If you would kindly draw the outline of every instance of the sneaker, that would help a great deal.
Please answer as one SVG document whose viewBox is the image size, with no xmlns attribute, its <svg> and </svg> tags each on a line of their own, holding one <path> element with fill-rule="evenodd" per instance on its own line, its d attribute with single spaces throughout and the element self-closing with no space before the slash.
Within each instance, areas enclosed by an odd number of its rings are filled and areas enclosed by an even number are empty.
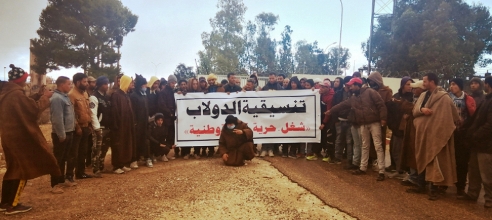
<svg viewBox="0 0 492 220">
<path fill-rule="evenodd" d="M 121 169 L 117 169 L 112 172 L 116 174 L 121 174 L 125 173 L 125 171 Z"/>
<path fill-rule="evenodd" d="M 318 159 L 316 155 L 311 155 L 313 156 L 306 156 L 306 160 L 311 161 L 316 161 Z"/>
<path fill-rule="evenodd" d="M 73 176 L 66 176 L 66 181 L 64 182 L 68 182 L 67 181 L 75 185 L 76 185 L 78 184 L 74 181 Z"/>
<path fill-rule="evenodd" d="M 63 182 L 65 183 L 61 183 L 62 186 L 67 187 L 72 187 L 77 185 L 77 184 L 76 182 L 72 182 L 67 179 Z M 58 185 L 60 185 L 59 183 Z"/>
<path fill-rule="evenodd" d="M 429 197 L 428 200 L 434 201 L 438 200 L 438 192 L 436 191 L 432 191 L 429 193 Z"/>
<path fill-rule="evenodd" d="M 282 154 L 282 158 L 287 158 L 288 156 L 288 154 Z"/>
<path fill-rule="evenodd" d="M 29 206 L 24 206 L 20 204 L 18 204 L 18 205 L 14 207 L 10 206 L 7 208 L 5 214 L 7 215 L 11 215 L 21 213 L 27 212 L 31 210 L 33 208 Z"/>
<path fill-rule="evenodd" d="M 376 180 L 379 181 L 384 181 L 385 179 L 385 175 L 382 173 L 380 173 L 377 178 Z"/>
<path fill-rule="evenodd" d="M 268 154 L 270 157 L 274 157 L 274 153 L 273 150 L 269 150 L 268 153 Z"/>
<path fill-rule="evenodd" d="M 177 158 L 174 156 L 170 157 L 167 159 L 174 160 Z"/>
<path fill-rule="evenodd" d="M 409 180 L 404 180 L 400 182 L 401 185 L 406 186 L 415 186 L 415 184 Z"/>
<path fill-rule="evenodd" d="M 58 184 L 56 185 L 50 190 L 52 192 L 50 193 L 57 194 L 61 194 L 65 192 L 63 190 L 61 184 Z"/>
<path fill-rule="evenodd" d="M 260 157 L 260 152 L 256 152 L 255 155 L 256 157 Z"/>
<path fill-rule="evenodd" d="M 189 159 L 189 155 L 185 155 L 183 158 L 184 160 L 188 160 Z"/>
<path fill-rule="evenodd" d="M 474 198 L 469 195 L 469 194 L 466 193 L 462 195 L 458 195 L 457 198 L 458 200 L 471 201 L 476 202 L 478 198 Z"/>
<path fill-rule="evenodd" d="M 6 211 L 9 206 L 9 204 L 7 203 L 4 203 L 0 204 L 0 212 L 2 212 Z"/>
<path fill-rule="evenodd" d="M 134 163 L 133 161 L 130 165 L 130 168 L 133 169 L 138 169 L 138 165 L 136 161 Z"/>
<path fill-rule="evenodd" d="M 122 168 L 121 168 L 124 172 L 128 172 L 132 170 L 132 169 L 125 166 Z"/>
<path fill-rule="evenodd" d="M 169 162 L 169 160 L 166 155 L 163 155 L 161 158 L 161 160 L 165 162 Z"/>
<path fill-rule="evenodd" d="M 359 169 L 352 172 L 353 175 L 365 175 L 366 173 L 366 171 L 363 171 Z"/>
<path fill-rule="evenodd" d="M 96 178 L 102 178 L 102 175 L 100 171 L 96 171 L 98 172 L 94 173 L 93 177 Z"/>
<path fill-rule="evenodd" d="M 331 157 L 330 159 L 330 157 L 325 157 L 321 160 L 324 162 L 330 162 Z"/>
<path fill-rule="evenodd" d="M 200 156 L 197 154 L 195 154 L 193 155 L 195 159 L 200 159 Z"/>
<path fill-rule="evenodd" d="M 266 151 L 262 151 L 260 155 L 260 157 L 265 157 L 267 153 Z"/>
<path fill-rule="evenodd" d="M 151 159 L 147 159 L 146 164 L 147 167 L 149 168 L 153 168 L 153 164 Z"/>
<path fill-rule="evenodd" d="M 289 158 L 293 159 L 297 159 L 297 156 L 293 154 L 289 154 L 288 157 Z"/>
<path fill-rule="evenodd" d="M 332 164 L 340 164 L 343 162 L 339 159 L 335 158 L 332 160 Z"/>
</svg>

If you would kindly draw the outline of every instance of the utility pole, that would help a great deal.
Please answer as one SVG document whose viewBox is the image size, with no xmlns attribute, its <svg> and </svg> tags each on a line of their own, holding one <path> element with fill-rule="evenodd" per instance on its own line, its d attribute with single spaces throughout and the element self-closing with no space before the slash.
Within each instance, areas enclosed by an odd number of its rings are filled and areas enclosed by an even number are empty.
<svg viewBox="0 0 492 220">
<path fill-rule="evenodd" d="M 396 10 L 398 2 L 398 0 L 372 0 L 371 26 L 370 29 L 370 36 L 368 48 L 368 73 L 369 75 L 372 69 L 371 64 L 373 54 L 372 47 L 373 49 L 372 42 L 373 35 L 374 29 L 374 18 L 378 18 L 381 16 L 393 16 L 393 15 Z"/>
<path fill-rule="evenodd" d="M 343 5 L 342 0 L 340 0 L 341 6 L 341 17 L 340 28 L 339 45 L 337 59 L 337 66 L 336 75 L 339 75 L 338 72 L 340 68 L 340 64 L 341 48 L 342 33 L 343 21 Z"/>
</svg>

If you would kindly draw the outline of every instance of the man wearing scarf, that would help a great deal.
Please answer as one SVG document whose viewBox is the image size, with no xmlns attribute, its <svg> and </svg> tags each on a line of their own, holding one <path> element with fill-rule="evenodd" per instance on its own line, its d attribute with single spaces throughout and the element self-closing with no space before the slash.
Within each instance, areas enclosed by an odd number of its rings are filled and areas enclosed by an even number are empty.
<svg viewBox="0 0 492 220">
<path fill-rule="evenodd" d="M 223 127 L 221 133 L 219 141 L 219 146 L 218 150 L 223 160 L 225 165 L 230 166 L 243 166 L 245 160 L 252 160 L 255 155 L 253 148 L 253 133 L 251 129 L 247 125 L 247 124 L 239 120 L 235 116 L 229 115 L 226 119 Z"/>
</svg>

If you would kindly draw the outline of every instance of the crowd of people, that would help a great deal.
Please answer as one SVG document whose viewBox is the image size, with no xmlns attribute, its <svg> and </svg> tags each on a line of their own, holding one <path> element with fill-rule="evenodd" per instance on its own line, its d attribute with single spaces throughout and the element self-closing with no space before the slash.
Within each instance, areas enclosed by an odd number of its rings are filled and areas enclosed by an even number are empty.
<svg viewBox="0 0 492 220">
<path fill-rule="evenodd" d="M 148 81 L 141 75 L 130 76 L 118 75 L 111 87 L 109 78 L 102 76 L 96 79 L 83 73 L 77 73 L 71 78 L 60 76 L 57 80 L 54 92 L 41 88 L 39 92 L 30 97 L 24 95 L 23 90 L 28 74 L 18 67 L 10 65 L 9 82 L 0 82 L 0 128 L 2 144 L 7 164 L 7 171 L 3 179 L 0 211 L 12 214 L 28 211 L 32 208 L 18 204 L 19 197 L 27 180 L 47 174 L 51 175 L 52 194 L 63 193 L 63 188 L 77 185 L 76 179 L 101 178 L 104 170 L 104 160 L 110 147 L 112 172 L 116 174 L 123 174 L 143 166 L 152 168 L 156 161 L 167 162 L 178 157 L 185 159 L 220 156 L 226 165 L 237 166 L 244 165 L 244 161 L 259 157 L 280 155 L 286 158 L 324 161 L 336 165 L 342 164 L 355 175 L 366 175 L 369 166 L 378 171 L 377 181 L 383 181 L 388 174 L 405 177 L 400 183 L 409 187 L 407 193 L 429 193 L 429 200 L 436 200 L 449 186 L 456 185 L 458 199 L 476 201 L 483 184 L 485 191 L 485 208 L 492 208 L 492 137 L 488 135 L 492 128 L 492 77 L 488 77 L 483 81 L 475 77 L 469 82 L 470 92 L 464 92 L 464 79 L 451 79 L 448 91 L 439 86 L 440 80 L 436 74 L 429 73 L 424 76 L 422 81 L 415 81 L 409 77 L 403 77 L 398 91 L 394 93 L 384 82 L 380 73 L 372 72 L 366 79 L 358 72 L 344 78 L 338 77 L 334 80 L 325 79 L 287 78 L 284 74 L 269 73 L 268 81 L 263 87 L 259 87 L 257 74 L 252 74 L 243 86 L 234 73 L 228 73 L 227 79 L 219 83 L 216 74 L 179 81 L 173 74 L 166 79 L 153 76 Z M 246 123 L 231 115 L 227 117 L 221 133 L 217 153 L 214 146 L 202 147 L 176 147 L 175 140 L 176 101 L 175 94 L 199 93 L 227 93 L 278 90 L 318 89 L 321 96 L 321 143 L 301 143 L 263 144 L 259 150 L 253 144 L 253 133 Z M 50 108 L 53 148 L 51 153 L 35 119 L 46 109 Z M 386 147 L 390 148 L 391 165 L 385 163 Z M 392 133 L 388 147 L 386 143 L 388 133 Z M 92 168 L 92 174 L 86 174 L 86 167 Z M 468 180 L 468 192 L 464 192 Z"/>
</svg>

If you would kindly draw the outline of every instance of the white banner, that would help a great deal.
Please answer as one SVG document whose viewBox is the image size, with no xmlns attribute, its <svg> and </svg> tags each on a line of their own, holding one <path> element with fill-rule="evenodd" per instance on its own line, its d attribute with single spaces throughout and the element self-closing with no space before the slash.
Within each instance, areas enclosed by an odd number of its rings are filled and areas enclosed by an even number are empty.
<svg viewBox="0 0 492 220">
<path fill-rule="evenodd" d="M 189 93 L 185 96 L 176 94 L 177 112 L 176 135 L 176 146 L 217 146 L 220 134 L 225 122 L 225 118 L 229 115 L 233 115 L 242 121 L 248 123 L 254 134 L 254 143 L 302 143 L 306 142 L 315 143 L 320 143 L 320 134 L 319 126 L 321 114 L 320 109 L 320 96 L 318 90 L 300 90 L 296 91 L 275 91 L 243 92 L 227 94 L 223 93 Z"/>
</svg>

